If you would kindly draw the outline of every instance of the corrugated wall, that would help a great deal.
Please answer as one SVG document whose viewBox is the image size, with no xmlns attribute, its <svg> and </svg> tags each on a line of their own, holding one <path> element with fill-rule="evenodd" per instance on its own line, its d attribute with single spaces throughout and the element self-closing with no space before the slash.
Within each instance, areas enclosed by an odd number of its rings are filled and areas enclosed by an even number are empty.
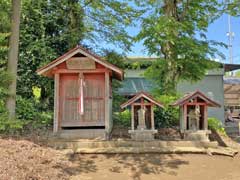
<svg viewBox="0 0 240 180">
<path fill-rule="evenodd" d="M 208 117 L 215 117 L 224 122 L 224 97 L 223 80 L 223 76 L 221 75 L 206 75 L 204 79 L 200 81 L 195 83 L 183 82 L 179 84 L 177 88 L 179 92 L 185 94 L 183 93 L 194 91 L 197 89 L 198 89 L 207 95 L 207 96 L 215 101 L 217 101 L 221 106 L 221 108 L 208 108 Z"/>
</svg>

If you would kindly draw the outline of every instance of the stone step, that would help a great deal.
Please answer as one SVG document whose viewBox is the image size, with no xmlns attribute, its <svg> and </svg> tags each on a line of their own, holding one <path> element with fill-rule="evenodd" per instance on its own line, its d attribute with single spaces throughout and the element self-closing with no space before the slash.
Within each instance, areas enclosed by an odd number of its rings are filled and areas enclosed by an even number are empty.
<svg viewBox="0 0 240 180">
<path fill-rule="evenodd" d="M 75 139 L 80 138 L 84 139 L 88 138 L 93 139 L 105 139 L 105 129 L 72 129 L 68 130 L 61 130 L 55 135 L 59 138 L 66 139 Z"/>
<path fill-rule="evenodd" d="M 211 147 L 207 148 L 201 147 L 165 147 L 161 148 L 157 147 L 149 147 L 145 148 L 137 147 L 120 147 L 118 148 L 78 148 L 74 150 L 72 149 L 66 149 L 63 151 L 67 154 L 79 153 L 88 154 L 112 154 L 135 153 L 133 154 L 140 153 L 158 153 L 162 154 L 171 153 L 200 153 L 212 155 L 216 154 L 217 155 L 222 155 L 229 156 L 233 157 L 234 156 L 239 152 L 235 150 L 230 148 L 216 147 Z"/>
<path fill-rule="evenodd" d="M 239 128 L 236 124 L 236 126 L 225 126 L 225 130 L 228 135 L 235 134 L 239 134 Z"/>
<path fill-rule="evenodd" d="M 91 149 L 100 148 L 120 148 L 124 147 L 135 148 L 162 148 L 181 147 L 217 147 L 218 143 L 217 142 L 213 142 L 185 141 L 144 141 L 146 142 L 140 141 L 128 141 L 124 140 L 118 141 L 100 141 L 76 139 L 74 140 L 56 139 L 58 140 L 53 140 L 49 141 L 49 145 L 58 149 L 67 149 L 88 148 L 93 148 Z"/>
</svg>

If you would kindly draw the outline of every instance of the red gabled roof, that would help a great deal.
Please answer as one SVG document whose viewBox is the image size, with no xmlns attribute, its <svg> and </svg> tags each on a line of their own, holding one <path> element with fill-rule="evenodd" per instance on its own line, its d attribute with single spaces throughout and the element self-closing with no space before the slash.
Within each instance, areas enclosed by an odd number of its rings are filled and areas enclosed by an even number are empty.
<svg viewBox="0 0 240 180">
<path fill-rule="evenodd" d="M 126 102 L 121 105 L 121 107 L 122 109 L 130 105 L 139 99 L 143 97 L 144 98 L 148 100 L 158 106 L 164 108 L 163 104 L 154 99 L 151 95 L 145 92 L 140 92 L 138 93 L 134 96 L 134 97 L 130 99 Z"/>
<path fill-rule="evenodd" d="M 55 60 L 40 68 L 36 71 L 39 75 L 45 75 L 53 68 L 59 64 L 65 61 L 73 56 L 78 53 L 80 53 L 93 60 L 97 62 L 105 67 L 109 69 L 111 69 L 118 79 L 123 80 L 124 73 L 123 70 L 114 65 L 110 63 L 93 53 L 78 45 L 76 47 L 70 50 L 66 53 L 56 59 Z"/>
<path fill-rule="evenodd" d="M 188 102 L 190 102 L 188 101 L 197 97 L 201 98 L 203 100 L 207 103 L 208 106 L 215 107 L 220 107 L 222 106 L 218 103 L 212 100 L 205 95 L 205 94 L 198 90 L 195 91 L 190 93 L 185 94 L 182 98 L 179 99 L 171 105 L 176 106 L 180 106 Z"/>
</svg>

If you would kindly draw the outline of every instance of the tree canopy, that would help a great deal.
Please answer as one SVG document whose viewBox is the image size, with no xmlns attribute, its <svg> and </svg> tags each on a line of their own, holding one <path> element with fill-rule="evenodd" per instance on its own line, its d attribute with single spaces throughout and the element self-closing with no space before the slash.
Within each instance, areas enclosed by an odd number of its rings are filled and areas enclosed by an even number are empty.
<svg viewBox="0 0 240 180">
<path fill-rule="evenodd" d="M 217 66 L 216 64 L 208 60 L 213 60 L 219 56 L 224 57 L 222 53 L 217 50 L 216 45 L 224 46 L 224 44 L 206 39 L 206 34 L 209 24 L 221 15 L 219 9 L 222 5 L 216 0 L 201 0 L 197 1 L 181 0 L 165 0 L 161 1 L 155 0 L 150 0 L 148 1 L 137 1 L 135 2 L 145 10 L 145 14 L 142 18 L 142 28 L 139 34 L 137 35 L 136 40 L 139 41 L 143 40 L 145 46 L 150 54 L 153 54 L 159 56 L 159 60 L 150 67 L 147 72 L 146 75 L 155 80 L 156 80 L 162 93 L 168 94 L 172 94 L 176 93 L 176 84 L 181 80 L 186 80 L 193 81 L 200 80 L 205 74 L 207 70 Z"/>
<path fill-rule="evenodd" d="M 56 58 L 78 44 L 87 45 L 92 48 L 94 43 L 100 46 L 99 42 L 111 42 L 127 49 L 130 47 L 131 42 L 131 38 L 126 31 L 125 27 L 131 24 L 134 18 L 137 18 L 139 12 L 134 10 L 126 3 L 116 0 L 112 1 L 108 0 L 95 1 L 83 0 L 61 0 L 63 1 L 53 0 L 48 1 L 44 0 L 23 0 L 23 7 L 20 37 L 20 60 L 18 72 L 19 79 L 18 88 L 18 93 L 26 97 L 33 97 L 32 88 L 37 86 L 41 88 L 41 97 L 43 101 L 49 101 L 49 97 L 52 97 L 53 93 L 52 89 L 53 85 L 52 81 L 48 79 L 39 76 L 35 73 L 36 69 Z M 93 44 L 85 44 L 84 40 L 93 43 Z"/>
</svg>

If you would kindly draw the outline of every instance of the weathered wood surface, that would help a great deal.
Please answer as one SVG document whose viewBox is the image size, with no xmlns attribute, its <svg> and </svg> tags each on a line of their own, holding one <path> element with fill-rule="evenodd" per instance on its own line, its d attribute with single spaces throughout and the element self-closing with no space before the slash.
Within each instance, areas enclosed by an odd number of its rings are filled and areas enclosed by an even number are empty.
<svg viewBox="0 0 240 180">
<path fill-rule="evenodd" d="M 225 105 L 230 106 L 235 106 L 240 105 L 240 85 L 226 84 L 224 86 L 224 97 Z"/>
<path fill-rule="evenodd" d="M 80 89 L 79 84 L 79 78 L 77 74 L 73 74 L 71 75 L 62 75 L 61 80 L 61 94 L 60 92 L 61 106 L 60 110 L 61 112 L 61 126 L 104 126 L 105 124 L 104 119 L 105 121 L 104 103 L 105 91 L 104 82 L 105 82 L 104 78 L 104 74 L 84 74 L 84 85 L 83 89 L 84 111 L 83 115 L 80 114 L 79 109 L 80 104 L 80 99 L 79 99 L 81 95 L 79 89 Z"/>
</svg>

